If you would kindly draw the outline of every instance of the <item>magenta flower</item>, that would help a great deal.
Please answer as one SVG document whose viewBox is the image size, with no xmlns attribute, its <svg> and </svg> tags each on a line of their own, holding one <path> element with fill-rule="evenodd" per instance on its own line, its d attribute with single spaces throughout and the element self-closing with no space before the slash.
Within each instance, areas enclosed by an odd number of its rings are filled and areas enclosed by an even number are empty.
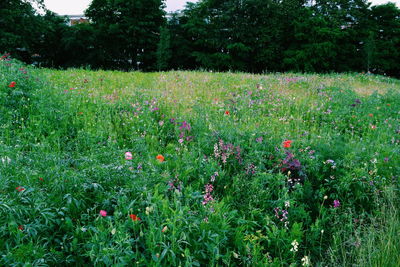
<svg viewBox="0 0 400 267">
<path fill-rule="evenodd" d="M 337 208 L 341 205 L 339 200 L 334 200 L 334 208 Z"/>
<path fill-rule="evenodd" d="M 102 211 L 101 209 L 99 214 L 103 217 L 106 217 L 107 215 L 107 211 L 103 210 Z"/>
<path fill-rule="evenodd" d="M 126 152 L 125 155 L 125 159 L 128 160 L 132 160 L 133 157 L 131 152 Z"/>
</svg>

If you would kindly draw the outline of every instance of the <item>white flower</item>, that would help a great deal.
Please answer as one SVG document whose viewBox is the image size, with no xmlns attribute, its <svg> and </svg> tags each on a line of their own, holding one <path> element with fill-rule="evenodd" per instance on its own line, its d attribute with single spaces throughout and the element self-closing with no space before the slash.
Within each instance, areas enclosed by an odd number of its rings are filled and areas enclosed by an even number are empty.
<svg viewBox="0 0 400 267">
<path fill-rule="evenodd" d="M 5 156 L 6 157 L 2 157 L 1 160 L 3 164 L 10 164 L 11 163 L 11 159 L 9 157 Z"/>
<path fill-rule="evenodd" d="M 299 243 L 298 244 L 297 240 L 295 240 L 291 243 L 292 247 L 290 250 L 292 252 L 297 252 L 298 251 L 298 247 Z"/>
<path fill-rule="evenodd" d="M 301 260 L 302 262 L 302 266 L 309 266 L 311 264 L 310 260 L 308 256 L 304 256 Z"/>
</svg>

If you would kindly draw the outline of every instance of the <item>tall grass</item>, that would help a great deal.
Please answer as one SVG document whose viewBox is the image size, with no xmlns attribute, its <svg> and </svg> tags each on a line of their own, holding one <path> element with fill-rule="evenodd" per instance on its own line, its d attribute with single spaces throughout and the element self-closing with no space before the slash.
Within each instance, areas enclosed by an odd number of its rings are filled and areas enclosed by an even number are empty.
<svg viewBox="0 0 400 267">
<path fill-rule="evenodd" d="M 400 266 L 400 213 L 399 193 L 398 188 L 385 188 L 382 196 L 377 199 L 378 207 L 373 216 L 365 219 L 365 221 L 359 222 L 352 233 L 345 231 L 341 233 L 334 234 L 334 246 L 330 248 L 329 259 L 330 260 L 321 265 L 329 264 L 332 266 L 371 266 L 378 267 L 383 266 L 388 267 L 392 267 Z"/>
</svg>

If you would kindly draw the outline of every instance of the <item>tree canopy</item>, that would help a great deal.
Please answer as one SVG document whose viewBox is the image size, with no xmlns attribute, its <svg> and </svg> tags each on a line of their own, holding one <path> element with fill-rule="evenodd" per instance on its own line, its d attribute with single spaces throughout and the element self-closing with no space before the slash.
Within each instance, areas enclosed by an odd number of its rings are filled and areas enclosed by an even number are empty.
<svg viewBox="0 0 400 267">
<path fill-rule="evenodd" d="M 373 6 L 365 0 L 308 0 L 201 0 L 196 3 L 187 3 L 185 10 L 169 14 L 164 11 L 165 5 L 164 0 L 93 0 L 86 13 L 91 23 L 67 26 L 64 19 L 49 11 L 40 14 L 33 9 L 32 4 L 39 5 L 44 9 L 41 1 L 8 0 L 0 2 L 0 52 L 10 52 L 15 56 L 27 62 L 37 61 L 44 66 L 55 67 L 69 67 L 88 66 L 95 68 L 130 70 L 135 69 L 146 71 L 178 69 L 206 69 L 220 71 L 240 71 L 253 72 L 278 71 L 323 72 L 366 71 L 400 77 L 400 70 L 397 62 L 400 62 L 400 9 L 393 4 L 389 4 Z M 32 55 L 40 55 L 35 59 Z"/>
</svg>

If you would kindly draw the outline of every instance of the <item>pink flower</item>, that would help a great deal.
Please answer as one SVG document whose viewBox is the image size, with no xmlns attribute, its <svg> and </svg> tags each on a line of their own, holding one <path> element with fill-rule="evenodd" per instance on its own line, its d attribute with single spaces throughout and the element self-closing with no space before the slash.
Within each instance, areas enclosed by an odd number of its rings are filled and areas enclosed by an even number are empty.
<svg viewBox="0 0 400 267">
<path fill-rule="evenodd" d="M 103 210 L 102 211 L 101 209 L 99 214 L 103 217 L 106 217 L 107 215 L 107 211 Z"/>
<path fill-rule="evenodd" d="M 125 159 L 128 160 L 132 160 L 133 157 L 131 152 L 126 152 L 125 155 Z"/>
</svg>

